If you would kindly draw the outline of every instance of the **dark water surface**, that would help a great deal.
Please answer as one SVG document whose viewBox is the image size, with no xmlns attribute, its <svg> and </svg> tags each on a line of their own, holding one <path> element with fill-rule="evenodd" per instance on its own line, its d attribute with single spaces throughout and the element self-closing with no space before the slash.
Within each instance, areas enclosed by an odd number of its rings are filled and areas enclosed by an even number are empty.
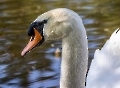
<svg viewBox="0 0 120 88">
<path fill-rule="evenodd" d="M 61 49 L 61 41 L 50 41 L 46 42 L 41 46 L 35 49 L 24 57 L 21 57 L 20 53 L 25 46 L 29 39 L 26 32 L 31 22 L 36 19 L 37 16 L 47 11 L 55 8 L 62 7 L 68 8 L 73 10 L 79 14 L 83 20 L 84 25 L 85 25 L 88 36 L 89 46 L 89 64 L 93 56 L 94 52 L 97 48 L 101 48 L 105 42 L 109 37 L 113 31 L 119 27 L 120 21 L 120 0 L 112 0 L 114 1 L 108 0 L 65 0 L 23 0 L 0 0 L 0 88 L 59 88 L 60 68 L 61 54 L 55 54 L 56 49 L 59 48 Z"/>
</svg>

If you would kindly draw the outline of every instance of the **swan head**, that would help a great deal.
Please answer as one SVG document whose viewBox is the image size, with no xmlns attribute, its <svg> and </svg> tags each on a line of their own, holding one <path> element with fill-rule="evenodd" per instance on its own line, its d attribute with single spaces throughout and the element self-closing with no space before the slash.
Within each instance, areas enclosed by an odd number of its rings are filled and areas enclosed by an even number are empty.
<svg viewBox="0 0 120 88">
<path fill-rule="evenodd" d="M 59 8 L 57 9 L 56 9 L 46 12 L 39 16 L 38 16 L 36 20 L 31 23 L 29 28 L 28 31 L 28 36 L 32 36 L 31 37 L 29 42 L 23 50 L 21 54 L 23 56 L 28 52 L 34 48 L 42 44 L 44 41 L 49 40 L 61 39 L 69 35 L 69 34 L 72 30 L 74 28 L 72 28 L 74 25 L 76 21 L 77 24 L 75 16 L 78 15 L 72 11 L 68 9 L 63 8 Z"/>
</svg>

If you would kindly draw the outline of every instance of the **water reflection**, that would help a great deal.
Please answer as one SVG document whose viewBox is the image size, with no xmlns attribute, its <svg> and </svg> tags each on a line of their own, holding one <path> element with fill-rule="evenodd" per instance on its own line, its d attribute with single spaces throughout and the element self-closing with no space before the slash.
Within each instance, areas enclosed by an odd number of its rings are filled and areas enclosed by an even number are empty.
<svg viewBox="0 0 120 88">
<path fill-rule="evenodd" d="M 7 87 L 16 88 L 57 88 L 59 87 L 59 83 L 60 67 L 61 54 L 57 55 L 57 58 L 54 53 L 56 49 L 57 48 L 61 49 L 61 41 L 49 41 L 43 44 L 42 46 L 35 49 L 27 55 L 25 57 L 21 57 L 20 55 L 21 51 L 26 44 L 29 39 L 29 38 L 26 33 L 26 31 L 29 25 L 32 21 L 36 19 L 36 17 L 42 13 L 54 8 L 63 7 L 71 9 L 77 12 L 82 18 L 85 25 L 88 36 L 90 57 L 89 60 L 89 64 L 93 56 L 94 52 L 96 48 L 101 48 L 106 40 L 115 29 L 119 27 L 120 19 L 119 21 L 120 7 L 119 8 L 120 1 L 118 0 L 111 1 L 109 0 L 72 0 L 68 1 L 60 0 L 26 0 L 22 1 L 8 0 L 1 0 L 0 3 L 0 87 L 3 88 L 9 88 Z"/>
</svg>

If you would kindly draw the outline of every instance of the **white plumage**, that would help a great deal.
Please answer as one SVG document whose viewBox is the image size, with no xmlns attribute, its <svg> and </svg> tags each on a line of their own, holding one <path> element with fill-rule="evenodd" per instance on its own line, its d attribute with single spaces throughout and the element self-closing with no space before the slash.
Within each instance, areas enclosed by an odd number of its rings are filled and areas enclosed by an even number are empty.
<svg viewBox="0 0 120 88">
<path fill-rule="evenodd" d="M 96 52 L 95 52 L 93 61 L 91 63 L 87 78 L 87 81 L 86 88 L 120 88 L 120 32 L 118 28 L 111 36 L 110 38 L 105 44 L 102 48 L 101 50 L 96 50 Z"/>
<path fill-rule="evenodd" d="M 63 8 L 58 8 L 60 9 L 55 9 L 47 12 L 39 16 L 38 17 L 33 23 L 36 22 L 43 22 L 43 20 L 47 20 L 47 22 L 48 23 L 44 24 L 43 31 L 43 36 L 46 41 L 49 40 L 61 39 L 62 41 L 62 54 L 61 71 L 60 84 L 60 88 L 85 88 L 85 82 L 86 74 L 88 59 L 88 45 L 86 35 L 87 37 L 86 32 L 84 26 L 80 17 L 78 14 L 71 10 Z M 120 32 L 118 28 L 112 35 L 110 38 L 102 48 L 101 50 L 96 50 L 93 61 L 92 61 L 87 77 L 86 84 L 86 88 L 120 88 Z M 33 40 L 29 41 L 31 42 L 27 45 L 27 48 L 24 49 L 21 55 L 24 55 L 28 50 L 33 49 L 32 48 L 30 45 L 30 49 L 29 48 L 30 43 L 34 46 L 33 42 L 35 39 L 32 35 Z M 34 32 L 38 33 L 37 31 Z M 40 34 L 36 35 L 39 36 L 39 35 Z"/>
</svg>

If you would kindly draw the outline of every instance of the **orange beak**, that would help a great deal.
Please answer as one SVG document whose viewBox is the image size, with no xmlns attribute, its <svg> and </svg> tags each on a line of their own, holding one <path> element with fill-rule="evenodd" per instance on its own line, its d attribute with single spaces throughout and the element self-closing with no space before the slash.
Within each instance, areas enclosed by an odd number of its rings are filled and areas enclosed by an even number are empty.
<svg viewBox="0 0 120 88">
<path fill-rule="evenodd" d="M 23 50 L 21 54 L 21 56 L 23 56 L 28 52 L 34 48 L 42 39 L 43 38 L 38 31 L 34 28 L 34 30 L 35 36 L 30 38 L 30 40 L 26 46 Z"/>
</svg>

